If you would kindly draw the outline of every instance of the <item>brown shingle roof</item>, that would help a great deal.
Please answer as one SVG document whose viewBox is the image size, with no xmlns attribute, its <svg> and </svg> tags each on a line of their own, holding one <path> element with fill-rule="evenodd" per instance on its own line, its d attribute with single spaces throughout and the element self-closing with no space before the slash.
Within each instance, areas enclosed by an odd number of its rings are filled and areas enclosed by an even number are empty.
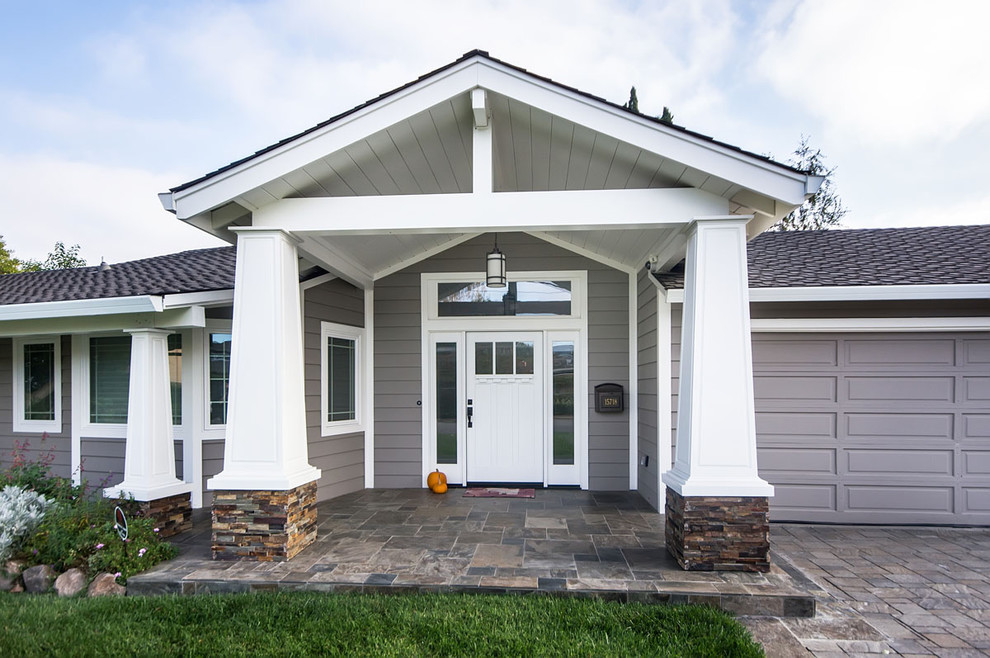
<svg viewBox="0 0 990 658">
<path fill-rule="evenodd" d="M 186 251 L 174 254 L 115 264 L 105 271 L 101 271 L 99 266 L 71 269 L 0 275 L 0 305 L 146 295 L 156 295 L 229 289 L 234 287 L 235 247 L 214 248 Z"/>
<path fill-rule="evenodd" d="M 990 225 L 963 226 L 776 232 L 761 234 L 750 242 L 748 248 L 749 283 L 751 288 L 897 285 L 990 284 Z M 683 269 L 679 266 L 670 272 L 655 276 L 668 289 L 683 289 Z"/>
</svg>

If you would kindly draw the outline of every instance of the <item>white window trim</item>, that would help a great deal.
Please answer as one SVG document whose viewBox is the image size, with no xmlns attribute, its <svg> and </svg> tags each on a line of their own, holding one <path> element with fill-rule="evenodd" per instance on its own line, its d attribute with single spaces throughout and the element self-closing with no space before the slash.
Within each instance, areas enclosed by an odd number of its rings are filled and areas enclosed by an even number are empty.
<svg viewBox="0 0 990 658">
<path fill-rule="evenodd" d="M 210 422 L 211 415 L 210 382 L 210 334 L 215 333 L 231 334 L 233 342 L 232 321 L 217 321 L 209 320 L 203 334 L 202 347 L 203 381 L 203 428 L 205 432 L 216 431 L 224 432 L 227 423 L 215 424 Z M 229 389 L 228 391 L 228 403 L 229 401 Z"/>
<path fill-rule="evenodd" d="M 63 432 L 62 415 L 62 391 L 61 340 L 59 336 L 40 336 L 36 337 L 14 337 L 13 342 L 12 394 L 13 400 L 13 432 L 48 433 L 59 434 Z M 55 366 L 54 371 L 55 409 L 54 420 L 28 420 L 24 418 L 24 345 L 52 344 L 54 348 L 54 358 Z"/>
<path fill-rule="evenodd" d="M 360 432 L 364 430 L 364 408 L 366 403 L 364 392 L 364 342 L 365 332 L 364 328 L 329 322 L 321 322 L 320 358 L 321 366 L 320 376 L 321 388 L 320 410 L 321 416 L 321 436 L 332 436 Z M 355 418 L 351 420 L 328 421 L 328 403 L 327 399 L 329 386 L 328 375 L 327 342 L 330 337 L 355 341 L 355 380 L 354 384 L 355 406 Z"/>
<path fill-rule="evenodd" d="M 80 387 L 82 405 L 81 412 L 81 436 L 89 438 L 126 438 L 127 423 L 95 423 L 90 420 L 90 413 L 91 405 L 90 374 L 91 364 L 90 360 L 91 348 L 91 339 L 97 338 L 126 336 L 130 339 L 130 335 L 122 332 L 104 332 L 100 333 L 85 335 L 83 341 L 84 348 L 78 358 L 80 379 L 79 383 Z"/>
</svg>

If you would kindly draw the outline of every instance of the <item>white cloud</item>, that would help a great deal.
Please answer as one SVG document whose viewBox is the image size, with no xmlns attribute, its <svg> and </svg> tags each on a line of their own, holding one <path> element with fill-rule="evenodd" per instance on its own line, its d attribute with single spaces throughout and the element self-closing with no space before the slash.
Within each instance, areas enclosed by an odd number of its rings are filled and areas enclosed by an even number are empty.
<svg viewBox="0 0 990 658">
<path fill-rule="evenodd" d="M 945 204 L 897 209 L 881 212 L 866 218 L 856 215 L 844 223 L 850 228 L 912 227 L 917 226 L 979 224 L 990 224 L 990 195 L 980 198 L 965 199 Z"/>
<path fill-rule="evenodd" d="M 21 259 L 43 260 L 58 240 L 70 245 L 80 244 L 82 256 L 91 264 L 98 264 L 102 256 L 109 262 L 118 262 L 200 247 L 219 246 L 223 243 L 201 231 L 186 225 L 162 209 L 156 195 L 175 182 L 176 175 L 39 156 L 24 158 L 0 156 L 0 198 L 5 199 L 0 215 L 0 224 L 6 244 Z"/>
<path fill-rule="evenodd" d="M 953 140 L 968 128 L 990 121 L 990 49 L 986 44 L 986 26 L 990 20 L 990 3 L 980 0 L 932 2 L 924 0 L 833 0 L 829 2 L 806 0 L 767 31 L 757 69 L 779 93 L 822 119 L 830 130 L 843 137 L 881 145 Z"/>
</svg>

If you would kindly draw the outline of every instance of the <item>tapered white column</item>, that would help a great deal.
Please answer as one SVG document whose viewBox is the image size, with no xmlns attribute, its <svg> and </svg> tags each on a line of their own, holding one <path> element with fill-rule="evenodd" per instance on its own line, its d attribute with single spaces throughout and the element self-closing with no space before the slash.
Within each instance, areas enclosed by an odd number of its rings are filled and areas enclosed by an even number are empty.
<svg viewBox="0 0 990 658">
<path fill-rule="evenodd" d="M 747 218 L 695 220 L 688 241 L 686 258 L 675 464 L 663 477 L 663 482 L 683 497 L 773 496 L 773 487 L 758 476 L 745 229 Z"/>
<path fill-rule="evenodd" d="M 280 229 L 233 229 L 237 234 L 237 250 L 230 373 L 223 471 L 206 483 L 213 490 L 288 490 L 318 479 L 321 472 L 309 464 L 304 399 L 303 351 L 297 251 L 294 238 Z"/>
<path fill-rule="evenodd" d="M 113 497 L 130 495 L 140 501 L 150 501 L 190 492 L 193 485 L 176 479 L 167 337 L 170 332 L 157 329 L 134 329 L 127 332 L 131 334 L 131 351 L 124 479 L 119 485 L 105 490 L 105 495 Z"/>
</svg>

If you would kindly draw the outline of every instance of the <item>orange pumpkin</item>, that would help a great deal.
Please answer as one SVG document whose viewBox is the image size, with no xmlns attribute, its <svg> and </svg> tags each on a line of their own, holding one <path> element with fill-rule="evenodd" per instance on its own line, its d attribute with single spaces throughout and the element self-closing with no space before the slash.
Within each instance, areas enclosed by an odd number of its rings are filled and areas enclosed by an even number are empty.
<svg viewBox="0 0 990 658">
<path fill-rule="evenodd" d="M 432 486 L 432 491 L 437 494 L 443 494 L 447 492 L 448 488 L 447 484 L 444 482 L 438 482 L 433 488 Z"/>
<path fill-rule="evenodd" d="M 427 479 L 427 484 L 428 488 L 433 489 L 439 484 L 446 484 L 447 480 L 446 475 L 437 469 L 432 473 L 430 473 Z"/>
</svg>

